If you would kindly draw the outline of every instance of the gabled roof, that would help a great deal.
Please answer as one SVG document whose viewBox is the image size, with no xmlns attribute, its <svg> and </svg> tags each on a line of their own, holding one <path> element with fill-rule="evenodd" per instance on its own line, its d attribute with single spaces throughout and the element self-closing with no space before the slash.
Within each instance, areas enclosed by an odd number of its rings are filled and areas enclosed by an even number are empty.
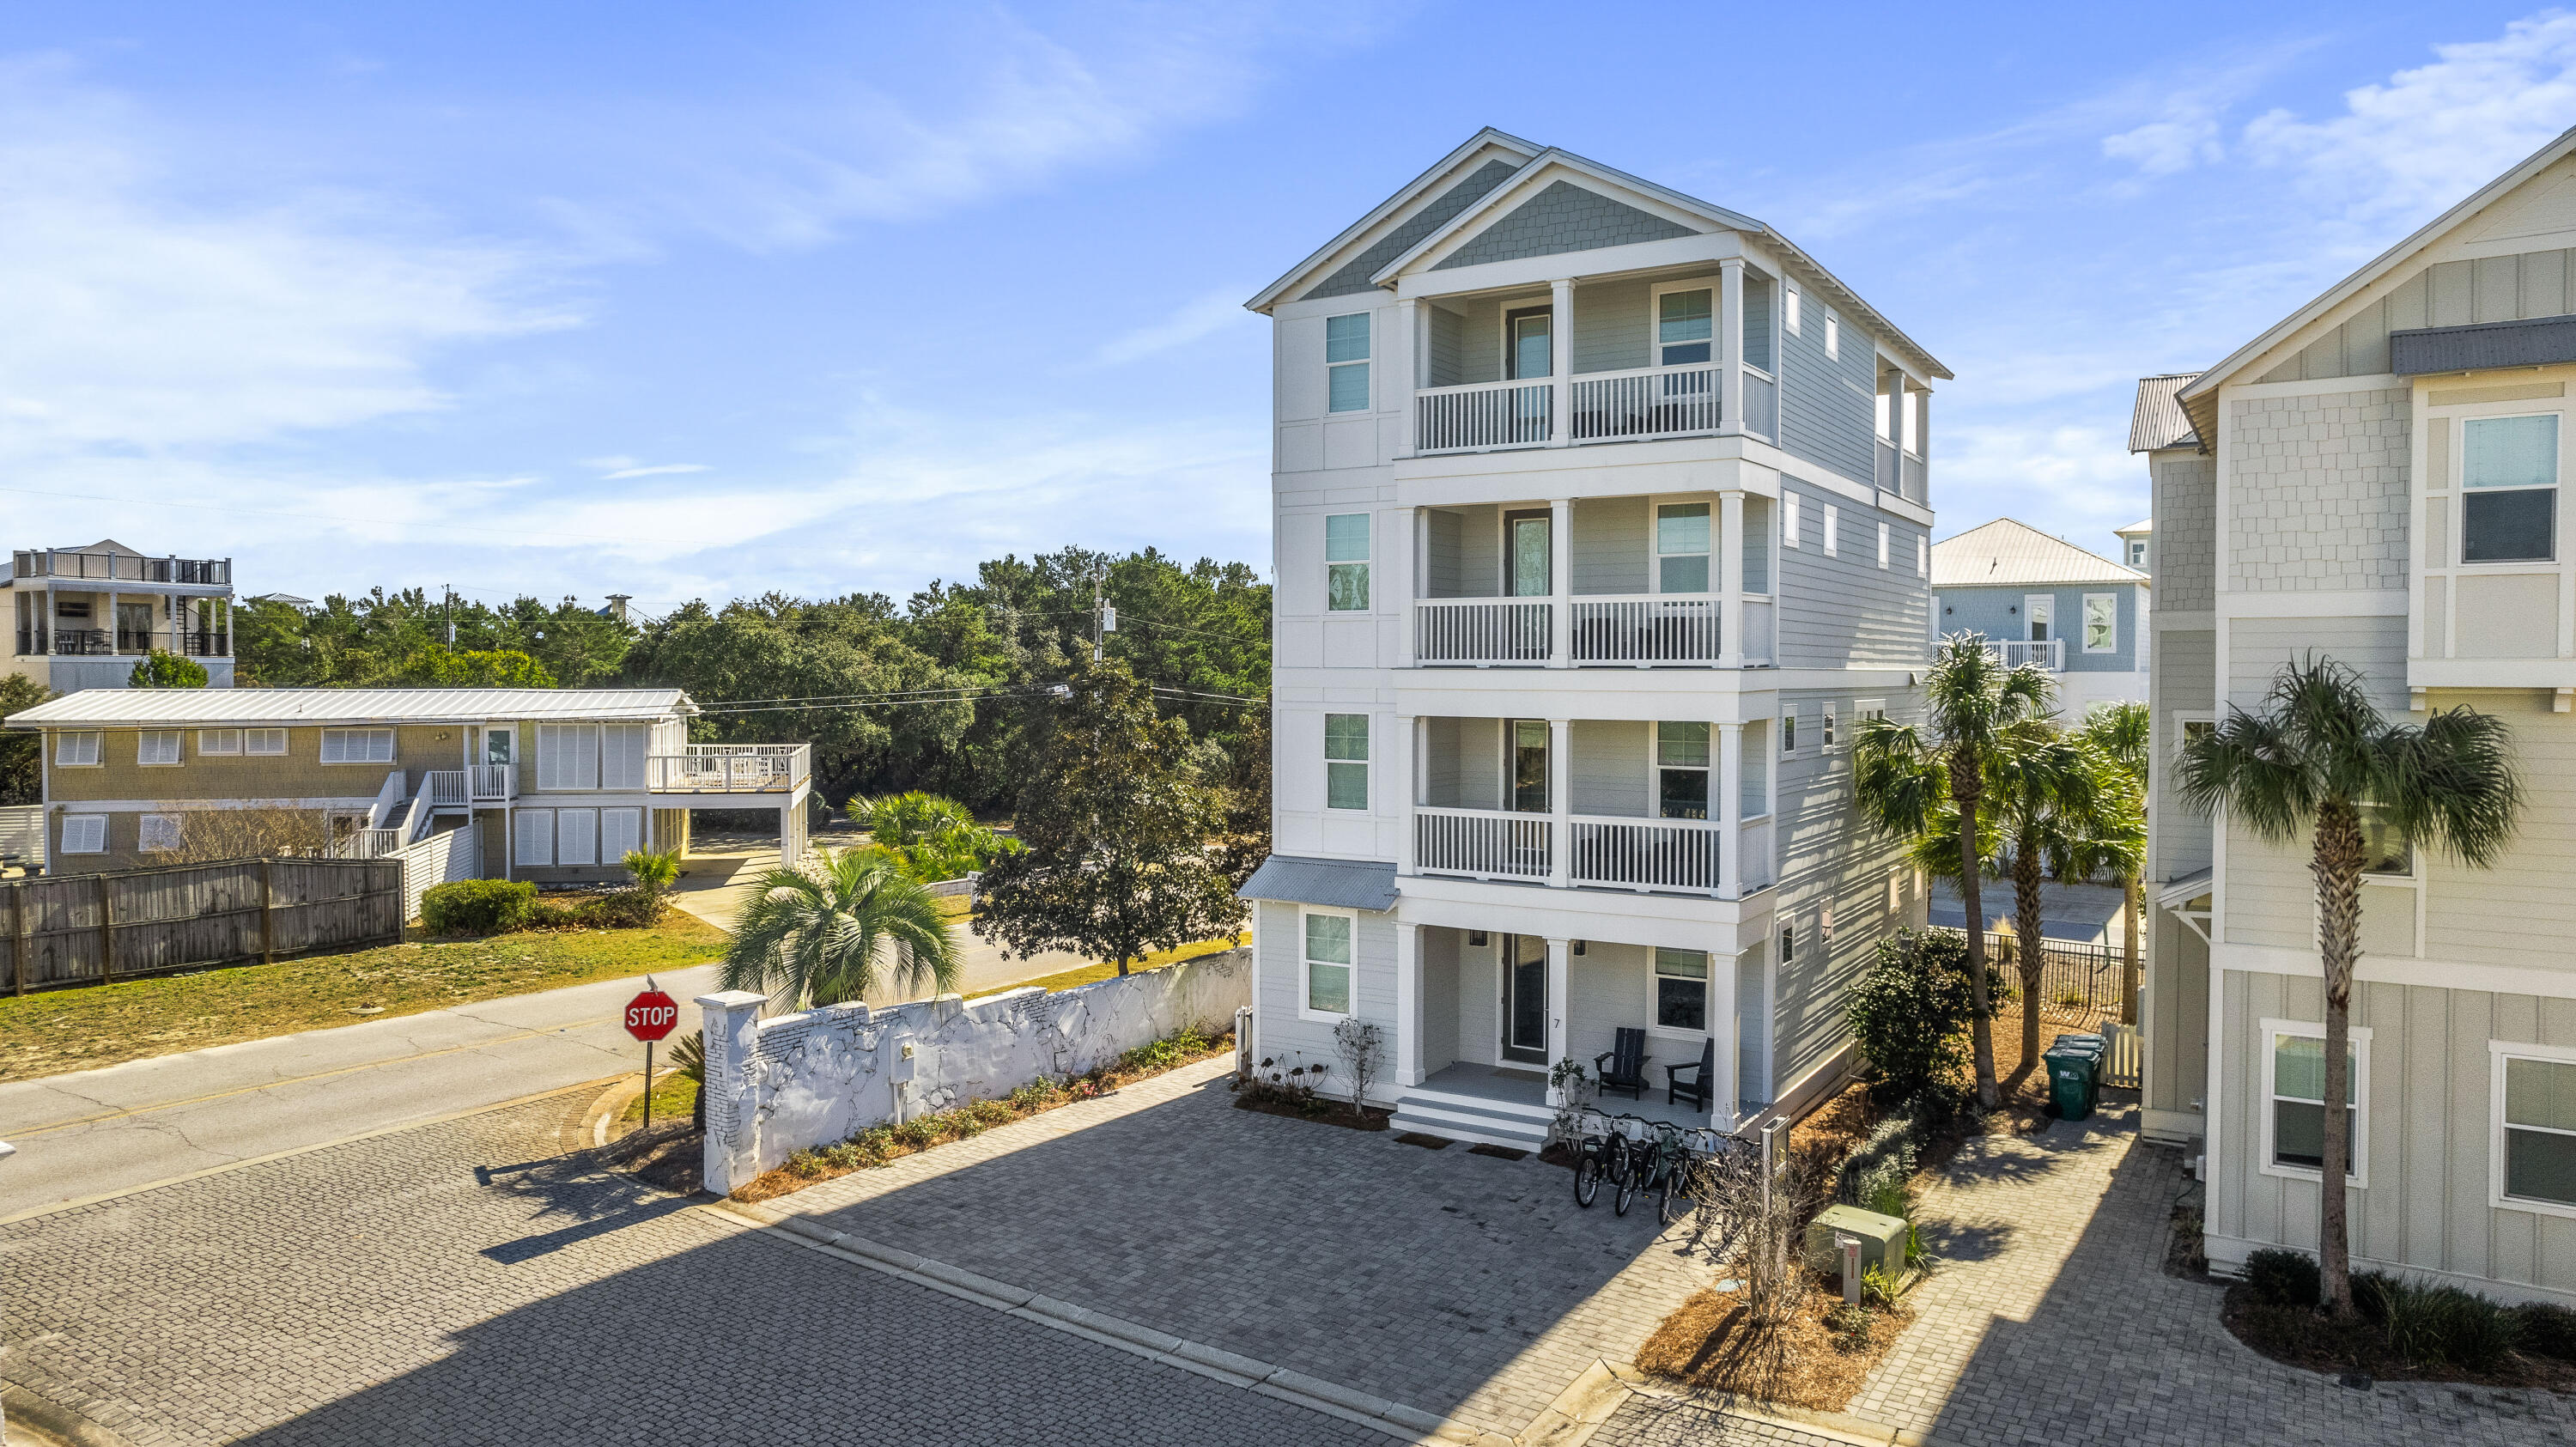
<svg viewBox="0 0 2576 1447">
<path fill-rule="evenodd" d="M 2132 524 L 2113 530 L 2117 537 L 2152 533 L 2152 519 L 2143 519 Z"/>
<path fill-rule="evenodd" d="M 1542 148 L 1488 127 L 1246 303 L 1249 310 L 1266 311 L 1297 289 L 1311 273 L 1367 235 L 1384 230 L 1366 253 L 1384 256 L 1369 275 L 1372 286 L 1384 287 L 1453 238 L 1496 221 L 1546 188 L 1532 184 L 1553 175 L 1579 177 L 1600 188 L 1629 190 L 1639 198 L 1686 215 L 1710 231 L 1730 231 L 1762 237 L 1809 290 L 1906 357 L 1927 376 L 1948 381 L 1955 375 L 1844 283 L 1766 223 L 1554 147 Z M 1496 154 L 1521 156 L 1516 169 L 1489 185 L 1482 178 L 1492 158 L 1463 177 L 1458 172 L 1490 147 Z M 1444 209 L 1472 184 L 1478 188 L 1432 226 L 1419 225 L 1423 217 Z M 1432 204 L 1413 210 L 1423 196 L 1449 181 Z M 1387 242 L 1409 234 L 1409 243 L 1395 250 Z M 1352 268 L 1347 261 L 1331 275 L 1337 279 Z"/>
<path fill-rule="evenodd" d="M 2021 586 L 2046 584 L 2149 583 L 2149 576 L 2010 519 L 2001 518 L 1932 546 L 1931 586 L 1936 590 L 1983 586 Z"/>
<path fill-rule="evenodd" d="M 2176 399 L 2178 392 L 2200 374 L 2184 373 L 2146 377 L 2139 381 L 2128 448 L 2133 454 L 2186 444 L 2197 445 L 2199 440 L 2191 422 Z"/>
<path fill-rule="evenodd" d="M 344 688 L 124 689 L 84 689 L 8 716 L 8 727 L 298 726 L 469 723 L 487 720 L 560 719 L 644 721 L 698 712 L 685 693 L 677 688 L 585 689 L 475 688 Z"/>
<path fill-rule="evenodd" d="M 2182 389 L 2176 398 L 2203 439 L 2214 435 L 2217 391 L 2240 371 L 2297 332 L 2314 323 L 2431 246 L 2497 200 L 2576 149 L 2576 128 L 2570 128 L 2525 159 L 2422 227 L 2199 376 Z"/>
</svg>

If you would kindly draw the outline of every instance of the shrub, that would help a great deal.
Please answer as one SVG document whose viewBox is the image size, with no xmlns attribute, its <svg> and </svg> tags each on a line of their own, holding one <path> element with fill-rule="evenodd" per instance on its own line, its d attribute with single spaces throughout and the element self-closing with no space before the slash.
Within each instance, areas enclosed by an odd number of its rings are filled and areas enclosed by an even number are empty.
<svg viewBox="0 0 2576 1447">
<path fill-rule="evenodd" d="M 2576 1310 L 2548 1303 L 2525 1303 L 2511 1309 L 2516 1337 L 2516 1348 L 2526 1354 L 2576 1363 Z"/>
<path fill-rule="evenodd" d="M 1951 1078 L 1965 1067 L 1968 1057 L 1966 1030 L 1973 1009 L 1964 938 L 1950 932 L 1901 931 L 1877 947 L 1871 966 L 1847 997 L 1846 1014 L 1860 1052 L 1894 1095 L 1911 1098 L 1931 1084 Z"/>
<path fill-rule="evenodd" d="M 2277 1248 L 2268 1248 L 2250 1253 L 2244 1264 L 2244 1278 L 2258 1299 L 2269 1305 L 2292 1306 L 2315 1306 L 2320 1298 L 2320 1271 L 2315 1259 L 2299 1251 Z"/>
<path fill-rule="evenodd" d="M 1909 1183 L 1934 1135 L 1957 1116 L 1962 1098 L 1949 1082 L 1939 1082 L 1919 1091 L 1878 1123 L 1869 1136 L 1843 1159 L 1835 1175 L 1835 1197 L 1843 1201 L 1911 1219 Z M 1879 1201 L 1907 1202 L 1907 1209 L 1889 1209 Z"/>
<path fill-rule="evenodd" d="M 531 883 L 497 880 L 464 880 L 434 886 L 422 892 L 422 921 L 431 934 L 491 934 L 521 928 L 529 921 L 537 901 L 537 888 Z"/>
<path fill-rule="evenodd" d="M 2355 1305 L 2380 1327 L 2392 1350 L 2413 1365 L 2484 1371 L 2499 1365 L 2515 1346 L 2516 1318 L 2498 1303 L 2455 1286 L 2421 1286 L 2386 1274 L 2373 1272 L 2357 1275 L 2354 1282 Z"/>
<path fill-rule="evenodd" d="M 675 847 L 653 853 L 641 850 L 628 851 L 620 861 L 633 881 L 635 888 L 647 896 L 657 900 L 671 889 L 680 873 L 681 851 Z"/>
</svg>

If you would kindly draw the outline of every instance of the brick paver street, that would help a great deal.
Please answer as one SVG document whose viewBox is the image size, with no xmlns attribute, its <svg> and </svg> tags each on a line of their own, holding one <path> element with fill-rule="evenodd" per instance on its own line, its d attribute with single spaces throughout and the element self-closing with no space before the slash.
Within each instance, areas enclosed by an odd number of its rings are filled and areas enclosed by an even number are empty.
<svg viewBox="0 0 2576 1447">
<path fill-rule="evenodd" d="M 1806 1430 L 1782 1422 L 1756 1419 L 1724 1412 L 1695 1402 L 1637 1392 L 1593 1434 L 1588 1447 L 1848 1447 L 1848 1438 Z"/>
<path fill-rule="evenodd" d="M 1139 1443 L 1386 1444 L 1386 1436 L 852 1266 L 596 1171 L 584 1157 L 556 1154 L 587 1092 L 350 1143 L 0 1227 L 0 1376 L 84 1411 L 133 1443 L 403 1444 L 786 1444 L 860 1441 L 1122 1447 Z M 1259 1300 L 1257 1284 L 1225 1295 L 1237 1305 Z M 1021 1204 L 1002 1196 L 983 1208 L 1016 1215 Z M 1163 1202 L 1168 1215 L 1187 1214 L 1185 1197 Z"/>
<path fill-rule="evenodd" d="M 860 1172 L 770 1203 L 838 1230 L 1436 1414 L 1515 1434 L 1597 1358 L 1624 1359 L 1709 1273 L 1657 1234 L 1650 1203 L 1616 1219 L 1606 1200 L 1587 1212 L 1572 1203 L 1570 1176 L 1559 1167 L 1400 1144 L 1393 1137 L 1233 1109 L 1222 1062 L 1209 1062 L 871 1171 Z"/>
</svg>

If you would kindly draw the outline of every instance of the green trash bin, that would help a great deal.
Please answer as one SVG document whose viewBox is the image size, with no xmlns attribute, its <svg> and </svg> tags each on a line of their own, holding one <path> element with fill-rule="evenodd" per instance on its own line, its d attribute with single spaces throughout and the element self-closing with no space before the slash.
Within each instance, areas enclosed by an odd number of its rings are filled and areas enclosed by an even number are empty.
<svg viewBox="0 0 2576 1447">
<path fill-rule="evenodd" d="M 2097 1094 L 2107 1047 L 2107 1039 L 2100 1034 L 2071 1032 L 2058 1034 L 2053 1040 L 2051 1049 L 2078 1051 L 2088 1054 L 2092 1062 L 2091 1075 Z"/>
<path fill-rule="evenodd" d="M 2050 1077 L 2052 1103 L 2061 1119 L 2081 1121 L 2090 1117 L 2094 1103 L 2094 1072 L 2097 1067 L 2095 1058 L 2082 1050 L 2053 1048 L 2042 1056 Z"/>
</svg>

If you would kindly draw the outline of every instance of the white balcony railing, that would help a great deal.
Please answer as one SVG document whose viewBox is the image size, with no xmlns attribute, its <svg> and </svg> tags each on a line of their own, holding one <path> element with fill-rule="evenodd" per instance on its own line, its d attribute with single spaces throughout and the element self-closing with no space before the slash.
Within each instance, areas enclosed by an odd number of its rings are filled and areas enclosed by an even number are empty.
<svg viewBox="0 0 2576 1447">
<path fill-rule="evenodd" d="M 1553 425 L 1554 387 L 1550 381 L 1513 381 L 1422 389 L 1416 392 L 1416 449 L 1423 453 L 1480 450 L 1543 445 L 1549 442 Z"/>
<path fill-rule="evenodd" d="M 1747 365 L 1743 377 L 1744 407 L 1744 423 L 1746 430 L 1765 438 L 1778 441 L 1778 384 L 1773 376 Z"/>
<path fill-rule="evenodd" d="M 1714 893 L 1720 888 L 1720 828 L 1714 822 L 1691 820 L 1645 820 L 1576 817 L 1570 821 L 1573 843 L 1569 864 L 1572 883 L 1583 885 Z"/>
<path fill-rule="evenodd" d="M 331 843 L 327 852 L 329 857 L 349 859 L 370 859 L 386 857 L 398 852 L 405 843 L 402 828 L 358 828 Z"/>
<path fill-rule="evenodd" d="M 1763 815 L 1739 823 L 1737 865 L 1740 887 L 1748 892 L 1768 887 L 1775 883 L 1773 861 L 1773 816 Z"/>
<path fill-rule="evenodd" d="M 1628 440 L 1712 432 L 1719 426 L 1721 409 L 1719 369 L 1715 364 L 1577 375 L 1571 379 L 1570 433 L 1574 441 Z"/>
<path fill-rule="evenodd" d="M 1416 661 L 1425 664 L 1545 664 L 1551 655 L 1551 603 L 1544 600 L 1482 598 L 1478 599 L 1415 599 Z"/>
<path fill-rule="evenodd" d="M 1646 595 L 1607 597 L 1577 597 L 1572 600 L 1572 649 L 1575 662 L 1637 665 L 1714 663 L 1720 654 L 1720 616 L 1718 599 L 1704 595 Z"/>
<path fill-rule="evenodd" d="M 2033 640 L 1990 640 L 1986 641 L 1988 650 L 2006 667 L 2016 667 L 2026 664 L 2034 664 L 2052 673 L 2063 672 L 2063 639 Z"/>
<path fill-rule="evenodd" d="M 741 745 L 688 745 L 683 754 L 647 756 L 647 789 L 653 792 L 790 792 L 805 782 L 810 774 L 810 744 L 745 744 Z"/>
<path fill-rule="evenodd" d="M 474 801 L 507 801 L 515 797 L 517 774 L 515 766 L 506 764 L 480 764 L 471 766 L 466 770 L 471 796 Z"/>
<path fill-rule="evenodd" d="M 423 781 L 422 792 L 432 808 L 464 807 L 471 803 L 466 769 L 426 771 Z"/>
<path fill-rule="evenodd" d="M 1420 870 L 1488 878 L 1545 880 L 1551 872 L 1552 820 L 1547 816 L 1484 810 L 1425 807 L 1415 809 L 1416 867 Z"/>
</svg>

